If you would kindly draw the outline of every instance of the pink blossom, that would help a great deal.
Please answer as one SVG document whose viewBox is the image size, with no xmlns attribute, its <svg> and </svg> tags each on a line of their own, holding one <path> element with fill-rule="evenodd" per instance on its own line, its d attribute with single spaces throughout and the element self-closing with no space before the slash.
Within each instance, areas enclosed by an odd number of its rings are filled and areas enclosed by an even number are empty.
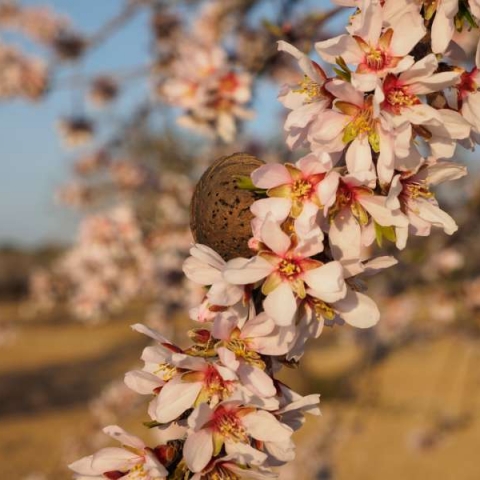
<svg viewBox="0 0 480 480">
<path fill-rule="evenodd" d="M 212 457 L 218 455 L 224 445 L 227 454 L 233 455 L 241 461 L 255 465 L 260 465 L 266 460 L 266 454 L 261 450 L 251 446 L 251 439 L 257 440 L 265 446 L 281 442 L 291 442 L 290 438 L 292 433 L 291 429 L 277 420 L 272 414 L 252 407 L 243 406 L 237 402 L 223 402 L 213 409 L 205 404 L 200 405 L 189 418 L 188 422 L 190 429 L 184 448 L 185 461 L 192 472 L 201 472 L 210 461 Z"/>
<path fill-rule="evenodd" d="M 400 249 L 405 247 L 409 233 L 420 236 L 429 235 L 432 226 L 440 227 L 449 235 L 453 234 L 458 228 L 454 220 L 445 212 L 439 208 L 438 203 L 430 189 L 430 185 L 435 185 L 447 181 L 451 181 L 466 175 L 466 168 L 450 162 L 438 162 L 433 159 L 422 161 L 421 166 L 415 170 L 396 175 L 392 182 L 387 202 L 393 208 L 400 207 L 408 219 L 409 226 L 397 226 L 397 245 Z"/>
<path fill-rule="evenodd" d="M 108 426 L 103 431 L 108 435 L 116 439 L 122 443 L 123 448 L 111 447 L 113 448 L 105 448 L 92 455 L 83 458 L 69 465 L 69 468 L 76 473 L 76 478 L 83 479 L 91 478 L 96 479 L 112 478 L 113 473 L 122 474 L 121 478 L 127 480 L 133 480 L 140 477 L 146 480 L 166 480 L 168 472 L 155 455 L 154 450 L 147 447 L 141 439 L 127 433 L 121 428 L 117 426 Z"/>
<path fill-rule="evenodd" d="M 298 148 L 304 144 L 308 134 L 309 129 L 314 121 L 323 111 L 331 106 L 332 96 L 325 88 L 327 78 L 321 67 L 315 62 L 311 60 L 303 53 L 293 46 L 284 41 L 278 41 L 278 50 L 286 52 L 293 56 L 298 62 L 300 67 L 304 74 L 304 79 L 298 85 L 292 86 L 284 86 L 279 96 L 279 99 L 285 107 L 292 111 L 288 116 L 285 125 L 285 129 L 288 133 L 287 140 L 287 145 L 292 149 Z"/>
<path fill-rule="evenodd" d="M 237 284 L 252 284 L 265 278 L 262 288 L 265 297 L 264 304 L 265 311 L 279 326 L 287 326 L 292 323 L 297 309 L 297 299 L 302 299 L 306 297 L 305 283 L 314 291 L 314 295 L 321 299 L 334 301 L 344 297 L 346 292 L 341 267 L 337 262 L 331 262 L 324 265 L 320 261 L 309 258 L 323 250 L 323 244 L 317 241 L 298 247 L 295 240 L 288 236 L 274 220 L 272 216 L 267 216 L 261 230 L 261 238 L 265 247 L 260 250 L 259 254 L 251 259 L 242 268 L 230 268 L 225 270 L 224 275 L 227 281 Z"/>
</svg>

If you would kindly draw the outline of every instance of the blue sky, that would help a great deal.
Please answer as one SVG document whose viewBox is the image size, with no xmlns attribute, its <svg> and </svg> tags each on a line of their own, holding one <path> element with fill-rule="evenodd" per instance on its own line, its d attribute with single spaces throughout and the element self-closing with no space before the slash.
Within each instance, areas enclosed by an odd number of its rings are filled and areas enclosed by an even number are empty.
<svg viewBox="0 0 480 480">
<path fill-rule="evenodd" d="M 79 93 L 64 89 L 57 91 L 38 104 L 34 104 L 19 100 L 2 103 L 0 107 L 0 141 L 2 156 L 2 166 L 0 180 L 0 244 L 11 243 L 26 246 L 34 246 L 54 241 L 68 242 L 74 238 L 79 216 L 66 207 L 56 205 L 53 199 L 55 189 L 71 178 L 71 166 L 75 155 L 65 150 L 60 143 L 55 127 L 58 117 L 73 112 L 73 106 L 79 102 Z M 62 70 L 64 76 L 81 73 L 115 70 L 141 65 L 147 62 L 146 52 L 148 51 L 147 16 L 141 13 L 116 35 L 87 57 L 81 66 Z M 123 3 L 119 0 L 34 0 L 19 2 L 24 5 L 50 5 L 57 11 L 66 13 L 82 31 L 94 32 L 103 25 L 105 21 L 117 12 Z M 259 90 L 258 113 L 256 120 L 249 126 L 249 131 L 262 132 L 270 122 L 271 115 L 281 108 L 276 101 L 277 90 L 265 86 Z M 120 104 L 113 107 L 123 112 L 144 94 L 146 86 L 138 83 L 127 92 Z M 331 4 L 328 0 L 308 0 L 312 8 L 321 8 Z M 270 13 L 266 8 L 259 16 Z M 277 0 L 271 0 L 270 5 L 275 6 Z"/>
</svg>

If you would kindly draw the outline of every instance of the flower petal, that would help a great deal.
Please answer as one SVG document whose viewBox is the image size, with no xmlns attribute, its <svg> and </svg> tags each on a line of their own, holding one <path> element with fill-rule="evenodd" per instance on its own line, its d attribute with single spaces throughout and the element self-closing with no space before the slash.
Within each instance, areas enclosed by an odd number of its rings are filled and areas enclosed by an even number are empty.
<svg viewBox="0 0 480 480">
<path fill-rule="evenodd" d="M 263 441 L 281 442 L 290 440 L 292 433 L 292 429 L 281 423 L 270 413 L 259 410 L 243 417 L 242 422 L 250 436 L 258 440 Z"/>
<path fill-rule="evenodd" d="M 183 382 L 179 379 L 178 381 L 172 380 L 165 385 L 157 398 L 155 414 L 155 419 L 160 423 L 167 423 L 175 420 L 188 409 L 192 407 L 202 388 L 202 382 Z"/>
<path fill-rule="evenodd" d="M 297 303 L 292 290 L 288 282 L 284 282 L 266 297 L 263 303 L 264 309 L 268 316 L 272 318 L 278 326 L 288 326 L 292 324 L 297 308 Z"/>
<path fill-rule="evenodd" d="M 335 302 L 334 307 L 337 311 L 342 319 L 349 324 L 358 328 L 369 328 L 375 325 L 380 320 L 380 312 L 375 302 L 371 298 L 364 294 L 348 289 L 346 297 L 338 302 Z"/>
<path fill-rule="evenodd" d="M 272 164 L 263 165 L 252 172 L 251 177 L 253 182 L 256 187 L 264 189 L 268 189 L 276 187 L 280 185 L 289 184 L 293 181 L 288 170 L 284 165 L 272 163 Z"/>
<path fill-rule="evenodd" d="M 271 263 L 259 256 L 255 256 L 246 263 L 246 264 L 239 268 L 232 268 L 228 266 L 224 269 L 223 276 L 228 283 L 239 285 L 253 284 L 269 275 L 274 269 Z"/>
<path fill-rule="evenodd" d="M 339 261 L 332 261 L 316 269 L 310 270 L 304 273 L 304 280 L 312 290 L 312 295 L 328 303 L 337 301 L 346 296 L 347 289 L 343 275 L 343 268 Z"/>
<path fill-rule="evenodd" d="M 190 470 L 195 473 L 203 470 L 211 460 L 213 453 L 213 440 L 211 431 L 205 430 L 200 430 L 200 431 L 190 434 L 185 442 L 183 452 L 184 458 L 187 465 Z"/>
</svg>

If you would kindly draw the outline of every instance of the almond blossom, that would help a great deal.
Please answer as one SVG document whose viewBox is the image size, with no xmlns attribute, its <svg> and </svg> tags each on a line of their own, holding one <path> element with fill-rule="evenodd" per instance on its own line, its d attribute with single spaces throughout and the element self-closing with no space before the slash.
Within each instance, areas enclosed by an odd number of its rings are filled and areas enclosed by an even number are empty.
<svg viewBox="0 0 480 480">
<path fill-rule="evenodd" d="M 292 86 L 284 86 L 278 98 L 284 106 L 292 111 L 288 116 L 284 128 L 288 131 L 287 144 L 292 149 L 299 147 L 305 142 L 307 133 L 311 124 L 323 111 L 331 106 L 332 96 L 325 87 L 327 80 L 326 74 L 318 64 L 310 59 L 303 53 L 293 46 L 284 41 L 278 41 L 278 50 L 286 52 L 293 56 L 298 62 L 300 67 L 304 74 L 304 79 L 298 85 Z"/>
<path fill-rule="evenodd" d="M 157 457 L 154 449 L 148 448 L 141 439 L 126 432 L 121 428 L 117 426 L 108 426 L 103 431 L 108 435 L 121 442 L 123 447 L 121 448 L 115 447 L 102 449 L 93 455 L 85 457 L 69 465 L 69 468 L 76 473 L 75 478 L 80 480 L 87 479 L 121 478 L 127 480 L 133 480 L 137 478 L 141 478 L 147 480 L 166 480 L 168 472 Z"/>
<path fill-rule="evenodd" d="M 395 207 L 399 206 L 408 218 L 409 226 L 396 227 L 397 246 L 401 249 L 405 247 L 409 233 L 419 236 L 428 236 L 432 226 L 440 227 L 449 235 L 453 234 L 458 228 L 455 222 L 447 213 L 440 209 L 434 195 L 430 190 L 430 186 L 444 182 L 458 179 L 466 175 L 466 168 L 450 162 L 440 162 L 431 159 L 423 161 L 422 165 L 414 171 L 401 173 L 393 179 L 387 202 L 387 204 Z"/>
<path fill-rule="evenodd" d="M 317 239 L 310 244 L 305 245 L 299 244 L 285 233 L 275 221 L 272 216 L 268 216 L 261 229 L 261 238 L 265 248 L 261 247 L 259 253 L 240 268 L 227 268 L 224 273 L 224 278 L 229 282 L 242 285 L 251 284 L 266 278 L 261 290 L 266 297 L 263 304 L 266 312 L 279 326 L 288 326 L 293 322 L 297 306 L 297 299 L 303 299 L 307 296 L 305 284 L 311 288 L 317 298 L 333 301 L 337 300 L 345 296 L 346 290 L 341 267 L 336 261 L 325 264 L 310 257 L 323 250 L 323 244 Z"/>
<path fill-rule="evenodd" d="M 375 224 L 384 227 L 404 227 L 409 223 L 398 206 L 387 202 L 387 196 L 376 195 L 373 190 L 366 185 L 364 180 L 357 175 L 346 175 L 340 179 L 335 202 L 328 212 L 328 216 L 330 220 L 329 238 L 332 250 L 338 249 L 342 252 L 341 257 L 345 259 L 358 259 L 361 245 L 370 245 L 375 239 Z"/>
<path fill-rule="evenodd" d="M 267 445 L 283 442 L 291 442 L 292 429 L 278 421 L 271 413 L 242 405 L 237 402 L 223 402 L 213 409 L 205 404 L 200 405 L 191 415 L 188 422 L 190 429 L 184 448 L 185 461 L 192 472 L 198 472 L 204 469 L 213 456 L 217 455 L 224 446 L 227 453 L 240 459 L 244 458 L 254 465 L 261 465 L 265 460 L 267 456 L 265 452 L 250 445 L 251 439 L 261 442 L 265 449 Z"/>
<path fill-rule="evenodd" d="M 252 79 L 249 73 L 236 70 L 228 61 L 226 53 L 220 46 L 206 44 L 199 38 L 191 38 L 176 45 L 177 57 L 169 66 L 171 74 L 157 89 L 157 93 L 169 103 L 186 109 L 186 113 L 178 119 L 180 125 L 194 129 L 209 136 L 218 136 L 226 142 L 233 142 L 237 127 L 237 121 L 252 118 L 253 112 L 246 107 L 251 98 L 251 85 Z"/>
<path fill-rule="evenodd" d="M 295 165 L 289 164 L 284 165 L 278 164 L 265 165 L 255 170 L 251 175 L 253 184 L 260 189 L 267 189 L 267 196 L 279 199 L 275 202 L 268 202 L 267 211 L 281 210 L 286 213 L 278 215 L 280 218 L 289 216 L 296 218 L 300 217 L 304 208 L 308 208 L 309 216 L 315 214 L 318 209 L 324 207 L 323 192 L 331 188 L 327 175 L 329 171 L 322 163 L 313 156 L 301 158 Z M 251 208 L 256 217 L 261 217 L 261 200 L 254 203 Z"/>
<path fill-rule="evenodd" d="M 366 7 L 362 7 L 360 18 L 349 30 L 349 34 L 342 35 L 315 44 L 315 48 L 321 57 L 329 63 L 335 63 L 338 58 L 342 58 L 345 63 L 356 66 L 356 71 L 352 77 L 352 84 L 364 92 L 374 90 L 379 79 L 383 78 L 386 74 L 402 72 L 412 65 L 414 58 L 408 55 L 425 34 L 424 26 L 414 24 L 409 26 L 409 35 L 405 36 L 400 26 L 391 28 L 383 29 L 384 23 L 384 11 L 380 3 L 370 2 Z"/>
<path fill-rule="evenodd" d="M 373 94 L 365 97 L 363 93 L 357 90 L 350 84 L 341 80 L 334 80 L 329 85 L 329 90 L 335 94 L 336 100 L 332 109 L 327 111 L 315 124 L 310 133 L 310 140 L 313 150 L 324 150 L 328 152 L 340 152 L 346 149 L 346 164 L 350 173 L 361 173 L 366 177 L 371 177 L 374 171 L 374 155 L 378 153 L 378 169 L 382 174 L 382 181 L 388 181 L 393 172 L 392 160 L 394 157 L 392 139 L 389 126 L 383 119 L 375 113 Z"/>
<path fill-rule="evenodd" d="M 224 306 L 230 306 L 239 302 L 244 295 L 244 288 L 227 283 L 222 276 L 222 272 L 227 268 L 236 266 L 240 266 L 243 262 L 237 259 L 226 262 L 213 250 L 205 245 L 198 244 L 190 249 L 191 256 L 184 263 L 183 270 L 187 278 L 197 283 L 210 286 L 206 296 L 209 302 L 215 305 Z"/>
</svg>

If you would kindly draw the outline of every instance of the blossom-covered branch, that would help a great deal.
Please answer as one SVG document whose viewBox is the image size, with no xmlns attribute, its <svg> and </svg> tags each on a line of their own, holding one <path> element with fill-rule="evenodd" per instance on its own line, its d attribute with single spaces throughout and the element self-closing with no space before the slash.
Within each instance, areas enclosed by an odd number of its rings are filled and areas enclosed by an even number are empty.
<svg viewBox="0 0 480 480">
<path fill-rule="evenodd" d="M 69 465 L 79 478 L 220 479 L 271 478 L 274 468 L 294 459 L 293 432 L 303 424 L 305 413 L 318 414 L 318 395 L 299 396 L 274 377 L 282 365 L 301 361 L 307 341 L 320 335 L 324 326 L 347 323 L 360 329 L 374 326 L 381 316 L 375 303 L 365 292 L 365 278 L 397 263 L 393 256 L 372 256 L 370 246 L 390 241 L 402 250 L 407 245 L 409 235 L 427 236 L 435 226 L 452 235 L 457 224 L 439 205 L 430 186 L 465 176 L 465 168 L 451 161 L 458 144 L 473 148 L 477 137 L 476 110 L 477 78 L 458 65 L 452 33 L 439 39 L 439 25 L 477 27 L 476 6 L 465 2 L 416 2 L 408 0 L 336 1 L 339 5 L 356 7 L 345 34 L 315 44 L 319 56 L 331 67 L 332 75 L 291 44 L 279 41 L 279 49 L 295 57 L 304 74 L 303 81 L 283 89 L 279 98 L 290 111 L 285 124 L 289 148 L 308 150 L 296 163 L 266 164 L 254 169 L 250 176 L 237 178 L 237 188 L 251 191 L 252 235 L 248 241 L 249 257 L 224 258 L 205 242 L 192 247 L 183 269 L 189 279 L 208 288 L 200 305 L 189 312 L 192 319 L 203 324 L 188 333 L 193 342 L 188 348 L 181 348 L 141 323 L 132 328 L 155 339 L 156 344 L 143 351 L 144 368 L 127 373 L 125 383 L 138 393 L 151 396 L 148 427 L 159 429 L 163 441 L 151 447 L 114 425 L 104 431 L 121 442 L 122 448 L 107 448 Z M 222 181 L 205 193 L 206 198 L 221 193 Z M 241 162 L 242 155 L 220 161 Z M 211 244 L 219 233 L 213 229 Z"/>
</svg>

